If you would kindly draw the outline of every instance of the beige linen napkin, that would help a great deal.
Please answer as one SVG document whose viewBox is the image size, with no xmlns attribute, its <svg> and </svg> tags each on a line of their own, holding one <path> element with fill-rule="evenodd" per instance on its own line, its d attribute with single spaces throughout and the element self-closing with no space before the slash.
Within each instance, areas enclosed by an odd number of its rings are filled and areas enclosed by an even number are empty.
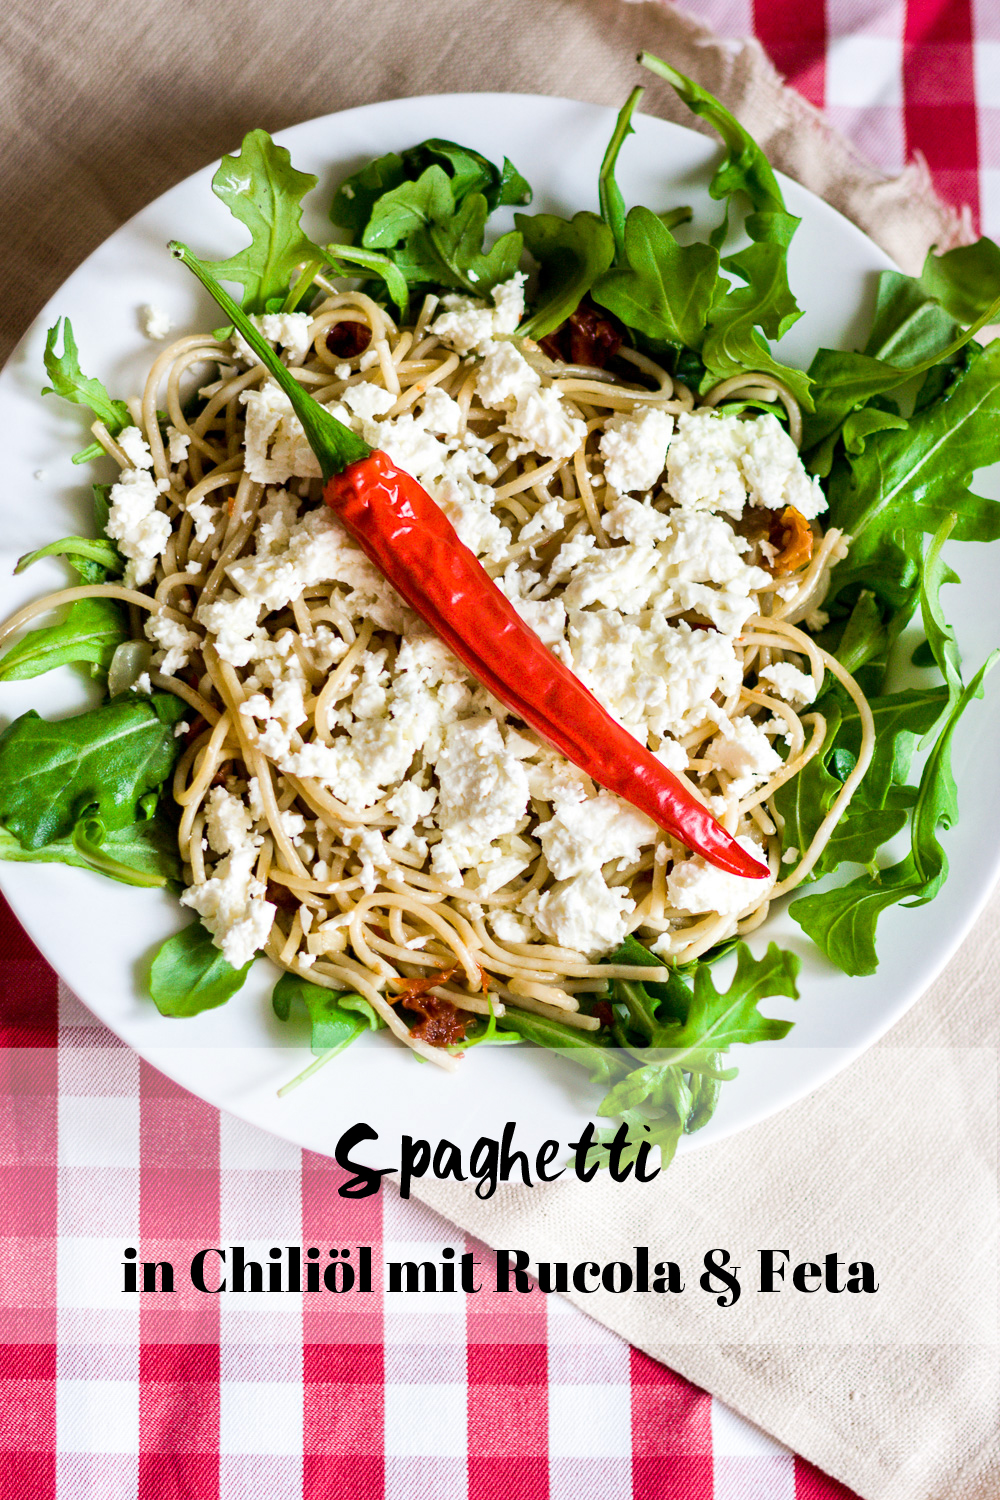
<svg viewBox="0 0 1000 1500">
<path fill-rule="evenodd" d="M 637 1243 L 692 1267 L 711 1246 L 728 1246 L 746 1269 L 762 1246 L 789 1248 L 797 1260 L 821 1259 L 827 1251 L 874 1260 L 886 1289 L 873 1298 L 762 1296 L 749 1290 L 727 1311 L 705 1295 L 577 1297 L 590 1313 L 717 1395 L 870 1500 L 995 1500 L 1000 1493 L 996 1350 L 996 998 L 1000 984 L 1000 901 L 995 900 L 944 976 L 884 1041 L 832 1083 L 778 1118 L 677 1162 L 665 1182 L 646 1187 L 558 1184 L 543 1191 L 506 1189 L 485 1205 L 457 1184 L 424 1186 L 425 1201 L 489 1243 L 526 1249 L 534 1260 L 627 1259 Z M 776 76 L 755 44 L 722 43 L 673 6 L 604 0 L 438 0 L 415 11 L 407 0 L 304 0 L 278 7 L 261 0 L 147 0 L 138 21 L 107 0 L 14 1 L 0 45 L 4 297 L 0 313 L 2 355 L 65 276 L 130 214 L 260 124 L 272 129 L 371 100 L 471 89 L 547 93 L 618 105 L 638 77 L 633 58 L 641 46 L 659 52 L 721 96 L 765 146 L 775 164 L 843 210 L 907 270 L 918 267 L 929 244 L 950 245 L 965 237 L 966 227 L 936 199 L 921 167 L 886 181 Z M 692 124 L 665 87 L 648 78 L 644 109 Z"/>
</svg>

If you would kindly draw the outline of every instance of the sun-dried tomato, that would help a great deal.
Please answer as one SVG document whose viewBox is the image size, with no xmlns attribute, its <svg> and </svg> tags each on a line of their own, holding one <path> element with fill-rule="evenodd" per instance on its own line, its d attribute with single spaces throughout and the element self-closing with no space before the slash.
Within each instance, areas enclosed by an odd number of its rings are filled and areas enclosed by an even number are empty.
<svg viewBox="0 0 1000 1500">
<path fill-rule="evenodd" d="M 602 1026 L 609 1028 L 613 1025 L 614 1015 L 610 1002 L 606 1001 L 600 1001 L 593 1006 L 592 1014 L 597 1018 Z"/>
<path fill-rule="evenodd" d="M 202 715 L 197 715 L 185 732 L 184 737 L 184 742 L 186 747 L 190 747 L 205 730 L 208 727 L 207 722 Z M 196 683 L 191 685 L 196 687 Z"/>
<path fill-rule="evenodd" d="M 452 1002 L 446 999 L 425 994 L 407 1002 L 404 1008 L 424 1017 L 411 1031 L 412 1036 L 433 1046 L 444 1047 L 463 1041 L 466 1034 L 466 1029 L 472 1018 L 468 1013 L 460 1012 Z"/>
<path fill-rule="evenodd" d="M 449 1000 L 432 995 L 428 992 L 451 979 L 459 966 L 454 965 L 421 978 L 395 979 L 389 983 L 400 992 L 391 997 L 393 1003 L 423 1018 L 411 1031 L 411 1035 L 434 1046 L 447 1046 L 464 1040 L 466 1029 L 473 1017 L 461 1011 Z"/>
<path fill-rule="evenodd" d="M 584 299 L 574 312 L 556 329 L 540 341 L 541 348 L 550 358 L 567 363 L 584 365 L 603 369 L 617 353 L 623 341 L 624 331 L 616 319 Z"/>
<path fill-rule="evenodd" d="M 814 540 L 813 532 L 804 516 L 795 507 L 787 506 L 781 512 L 772 511 L 768 538 L 771 546 L 779 549 L 769 567 L 773 574 L 778 575 L 794 572 L 808 563 L 812 555 Z"/>
<path fill-rule="evenodd" d="M 287 885 L 282 882 L 268 879 L 266 886 L 266 900 L 281 909 L 287 911 L 297 911 L 301 903 L 300 897 Z"/>
<path fill-rule="evenodd" d="M 326 336 L 327 348 L 336 359 L 348 360 L 362 353 L 371 343 L 371 329 L 365 324 L 351 320 L 341 320 L 331 325 Z"/>
</svg>

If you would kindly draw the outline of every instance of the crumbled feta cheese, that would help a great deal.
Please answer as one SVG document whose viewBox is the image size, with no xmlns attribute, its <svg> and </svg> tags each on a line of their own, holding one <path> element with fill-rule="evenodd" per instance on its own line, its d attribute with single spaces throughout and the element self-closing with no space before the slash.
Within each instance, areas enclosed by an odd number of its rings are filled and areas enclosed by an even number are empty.
<svg viewBox="0 0 1000 1500">
<path fill-rule="evenodd" d="M 735 518 L 741 514 L 746 502 L 746 491 L 739 464 L 739 458 L 744 448 L 743 423 L 737 418 L 696 411 L 681 414 L 667 453 L 668 492 L 677 503 L 685 508 L 718 510 Z"/>
<path fill-rule="evenodd" d="M 153 459 L 147 442 L 140 428 L 133 425 L 124 428 L 118 435 L 116 441 L 132 465 L 137 469 L 151 469 L 153 465 Z"/>
<path fill-rule="evenodd" d="M 144 670 L 137 678 L 133 685 L 133 690 L 148 696 L 152 694 L 153 691 L 149 673 Z"/>
<path fill-rule="evenodd" d="M 723 721 L 722 732 L 712 738 L 705 753 L 705 757 L 736 780 L 746 778 L 761 780 L 781 768 L 783 762 L 765 733 L 750 718 L 743 716 L 732 722 Z"/>
<path fill-rule="evenodd" d="M 662 473 L 666 462 L 667 449 L 674 427 L 673 416 L 656 407 L 638 406 L 632 412 L 615 414 L 608 419 L 599 443 L 599 449 L 604 459 L 604 474 L 606 482 L 620 494 L 650 490 Z"/>
<path fill-rule="evenodd" d="M 444 343 L 462 355 L 476 350 L 484 354 L 494 338 L 514 333 L 523 315 L 525 273 L 516 273 L 512 279 L 495 287 L 492 292 L 493 307 L 478 299 L 450 293 L 441 300 L 445 311 L 432 323 L 430 331 Z"/>
<path fill-rule="evenodd" d="M 732 875 L 710 864 L 699 854 L 676 863 L 667 878 L 667 900 L 674 909 L 695 915 L 715 913 L 725 916 L 737 916 L 757 905 L 765 898 L 773 883 L 773 875 L 766 880 L 756 880 Z M 760 845 L 749 836 L 739 836 L 736 841 L 746 852 L 762 863 L 766 863 Z"/>
<path fill-rule="evenodd" d="M 139 308 L 139 322 L 145 336 L 154 341 L 162 341 L 174 329 L 174 322 L 168 313 L 152 304 L 145 304 Z"/>
<path fill-rule="evenodd" d="M 435 788 L 421 789 L 412 781 L 406 781 L 386 800 L 386 809 L 392 816 L 398 818 L 401 825 L 412 828 L 430 816 L 437 798 Z"/>
<path fill-rule="evenodd" d="M 290 477 L 315 478 L 321 477 L 321 470 L 287 398 L 278 386 L 267 380 L 259 388 L 243 391 L 239 398 L 246 409 L 245 444 L 245 468 L 250 479 L 263 484 L 284 484 Z"/>
<path fill-rule="evenodd" d="M 827 503 L 818 481 L 808 476 L 793 441 L 770 412 L 748 420 L 702 411 L 681 414 L 667 454 L 668 491 L 674 500 L 685 508 L 719 511 L 738 518 L 747 503 L 776 510 L 792 505 L 808 520 L 825 511 Z"/>
<path fill-rule="evenodd" d="M 528 802 L 528 779 L 522 762 L 507 751 L 495 720 L 462 719 L 447 725 L 435 765 L 440 788 L 436 821 L 444 836 L 432 853 L 433 868 L 449 855 L 461 865 L 476 864 L 475 851 L 503 835 L 514 832 Z"/>
<path fill-rule="evenodd" d="M 655 842 L 658 827 L 647 817 L 617 797 L 602 790 L 598 795 L 580 802 L 568 801 L 558 803 L 552 818 L 541 826 L 537 834 L 549 867 L 556 879 L 562 880 L 597 869 L 610 860 L 623 859 L 631 862 L 638 859 L 641 848 Z"/>
<path fill-rule="evenodd" d="M 459 403 L 436 384 L 430 387 L 422 398 L 420 414 L 420 419 L 427 430 L 449 437 L 458 439 L 464 419 L 462 409 Z"/>
<path fill-rule="evenodd" d="M 117 542 L 122 553 L 134 565 L 130 573 L 136 586 L 142 586 L 154 576 L 156 559 L 160 556 L 171 535 L 171 526 L 168 516 L 156 508 L 158 497 L 168 486 L 165 480 L 156 481 L 147 469 L 134 468 L 124 470 L 110 492 L 110 508 L 106 531 L 108 536 Z"/>
<path fill-rule="evenodd" d="M 800 851 L 796 846 L 792 845 L 784 849 L 781 858 L 781 863 L 794 863 L 800 857 Z"/>
<path fill-rule="evenodd" d="M 154 612 L 149 615 L 144 628 L 147 639 L 160 648 L 153 658 L 160 671 L 167 676 L 174 675 L 188 664 L 190 653 L 201 645 L 201 636 L 163 612 Z"/>
<path fill-rule="evenodd" d="M 793 505 L 807 521 L 827 510 L 827 502 L 818 480 L 808 475 L 803 465 L 797 448 L 789 435 L 772 414 L 766 413 L 743 424 L 747 430 L 746 445 L 741 462 L 751 504 L 777 510 Z"/>
<path fill-rule="evenodd" d="M 820 691 L 821 683 L 817 684 L 812 675 L 801 671 L 788 661 L 774 663 L 761 669 L 758 674 L 759 680 L 773 689 L 779 696 L 796 708 L 802 707 L 814 701 Z"/>
<path fill-rule="evenodd" d="M 210 791 L 205 804 L 205 827 L 210 847 L 216 854 L 227 855 L 241 849 L 259 847 L 262 841 L 261 835 L 254 834 L 251 814 L 241 798 L 229 792 L 222 786 L 214 786 Z"/>
<path fill-rule="evenodd" d="M 526 912 L 544 935 L 561 947 L 582 953 L 589 958 L 597 958 L 617 947 L 625 936 L 628 918 L 636 906 L 625 887 L 608 887 L 599 869 L 591 871 L 554 886 L 530 904 L 530 911 L 523 901 L 518 909 Z"/>
<path fill-rule="evenodd" d="M 537 930 L 529 918 L 518 916 L 508 910 L 500 909 L 490 913 L 489 923 L 497 940 L 502 943 L 525 944 L 532 942 L 538 935 Z"/>
<path fill-rule="evenodd" d="M 243 846 L 223 858 L 216 864 L 212 877 L 200 884 L 189 887 L 180 897 L 181 903 L 196 911 L 228 963 L 235 969 L 242 969 L 266 942 L 272 926 L 276 907 L 265 899 L 265 885 L 252 874 L 257 855 L 253 846 Z"/>
<path fill-rule="evenodd" d="M 195 620 L 207 630 L 220 657 L 231 665 L 237 667 L 245 666 L 252 658 L 254 646 L 250 638 L 256 628 L 260 605 L 254 597 L 233 597 L 200 604 L 195 614 Z"/>
<path fill-rule="evenodd" d="M 532 451 L 544 457 L 561 459 L 571 457 L 585 440 L 587 431 L 586 422 L 572 414 L 555 389 L 549 387 L 542 387 L 524 392 L 501 429 L 501 433 L 508 433 L 517 440 L 509 445 L 508 451 L 511 459 Z"/>
<path fill-rule="evenodd" d="M 541 386 L 541 378 L 515 346 L 508 342 L 499 342 L 488 347 L 477 375 L 476 392 L 487 409 L 504 409 L 508 401 L 517 402 Z"/>
<path fill-rule="evenodd" d="M 370 382 L 361 382 L 347 388 L 344 392 L 342 398 L 344 405 L 356 416 L 363 420 L 369 421 L 388 412 L 398 398 L 383 387 Z"/>
<path fill-rule="evenodd" d="M 190 446 L 191 439 L 189 435 L 180 431 L 169 423 L 167 429 L 167 441 L 168 445 L 167 454 L 170 464 L 175 467 L 180 464 L 187 458 Z"/>
<path fill-rule="evenodd" d="M 301 362 L 308 353 L 312 342 L 310 335 L 311 316 L 307 313 L 294 312 L 252 315 L 251 322 L 267 341 L 276 346 L 286 349 L 292 362 Z M 234 332 L 232 342 L 238 359 L 249 365 L 257 362 L 257 357 L 239 332 Z"/>
<path fill-rule="evenodd" d="M 614 502 L 609 504 L 602 517 L 604 528 L 609 537 L 637 543 L 655 543 L 665 539 L 670 535 L 672 518 L 658 510 L 648 501 L 638 501 L 628 496 L 608 497 Z"/>
</svg>

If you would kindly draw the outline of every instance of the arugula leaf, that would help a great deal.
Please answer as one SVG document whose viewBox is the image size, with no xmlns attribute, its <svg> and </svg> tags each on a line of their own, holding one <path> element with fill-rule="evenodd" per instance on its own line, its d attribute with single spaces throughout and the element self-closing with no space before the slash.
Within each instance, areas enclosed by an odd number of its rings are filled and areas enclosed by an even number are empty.
<svg viewBox="0 0 1000 1500">
<path fill-rule="evenodd" d="M 443 222 L 455 212 L 455 202 L 448 174 L 437 164 L 429 166 L 416 180 L 406 180 L 381 195 L 374 205 L 363 233 L 362 244 L 369 249 L 389 249 L 404 241 L 417 229 L 431 222 Z"/>
<path fill-rule="evenodd" d="M 155 694 L 149 697 L 118 698 L 86 713 L 55 722 L 44 721 L 33 710 L 19 717 L 0 734 L 0 820 L 30 851 L 70 835 L 83 814 L 93 808 L 108 830 L 121 829 L 136 821 L 139 804 L 148 792 L 157 790 L 169 774 L 182 747 L 172 730 L 186 706 L 170 694 Z"/>
<path fill-rule="evenodd" d="M 456 204 L 451 178 L 439 164 L 431 164 L 416 180 L 405 180 L 376 200 L 362 237 L 365 248 L 387 250 L 402 279 L 409 284 L 430 283 L 458 288 L 472 295 L 484 295 L 499 282 L 509 278 L 516 270 L 522 247 L 522 236 L 515 231 L 501 237 L 487 254 L 482 247 L 489 205 L 482 192 L 467 192 L 461 202 Z"/>
<path fill-rule="evenodd" d="M 815 835 L 842 787 L 842 781 L 827 768 L 841 728 L 841 709 L 836 699 L 827 694 L 815 704 L 816 711 L 825 717 L 826 733 L 820 750 L 797 774 L 778 788 L 774 795 L 774 805 L 783 822 L 782 844 L 785 848 L 794 847 L 803 852 L 808 849 Z"/>
<path fill-rule="evenodd" d="M 681 247 L 657 215 L 639 205 L 630 211 L 625 221 L 619 267 L 607 270 L 593 285 L 592 296 L 626 325 L 652 340 L 699 350 L 704 339 L 706 323 L 718 278 L 719 254 L 712 246 L 697 243 Z"/>
<path fill-rule="evenodd" d="M 409 314 L 409 291 L 405 277 L 397 265 L 387 256 L 358 247 L 339 244 L 330 244 L 325 247 L 326 255 L 331 259 L 331 270 L 334 275 L 352 275 L 342 264 L 359 266 L 383 280 L 387 291 L 397 308 L 401 319 L 405 321 Z"/>
<path fill-rule="evenodd" d="M 850 884 L 795 900 L 788 911 L 823 952 L 849 976 L 872 975 L 878 966 L 875 942 L 876 924 L 883 910 L 909 897 L 907 905 L 923 905 L 937 894 L 948 876 L 947 856 L 937 836 L 938 828 L 952 828 L 958 819 L 957 796 L 950 761 L 950 746 L 956 727 L 972 699 L 982 696 L 984 678 L 1000 657 L 1000 652 L 993 652 L 955 702 L 925 764 L 914 805 L 910 852 L 898 863 L 885 871 L 864 875 Z"/>
<path fill-rule="evenodd" d="M 431 138 L 401 154 L 408 176 L 416 178 L 433 162 L 444 163 L 449 171 L 454 198 L 457 204 L 469 193 L 480 193 L 485 197 L 489 213 L 499 206 L 528 203 L 531 199 L 531 187 L 506 157 L 500 170 L 484 156 L 472 148 L 439 138 Z"/>
<path fill-rule="evenodd" d="M 443 223 L 432 224 L 415 235 L 412 244 L 429 243 L 441 269 L 437 273 L 443 282 L 461 287 L 471 294 L 481 296 L 487 293 L 496 285 L 511 278 L 517 269 L 522 249 L 522 235 L 514 230 L 499 238 L 488 253 L 482 249 L 488 209 L 487 202 L 483 194 L 474 193 L 468 195 L 453 215 Z"/>
<path fill-rule="evenodd" d="M 36 849 L 25 849 L 12 833 L 0 825 L 0 859 L 16 862 L 61 863 L 81 868 L 95 870 L 125 883 L 162 886 L 169 881 L 180 881 L 181 875 L 175 829 L 164 817 L 156 816 L 104 834 L 98 843 L 86 835 L 97 831 L 78 824 L 69 838 L 61 838 Z"/>
<path fill-rule="evenodd" d="M 554 1051 L 586 1069 L 592 1082 L 611 1083 L 620 1070 L 614 1053 L 600 1037 L 600 1033 L 585 1032 L 550 1018 L 526 1012 L 507 1010 L 504 1015 L 497 1017 L 497 1025 L 502 1031 L 515 1032 L 524 1039 Z"/>
<path fill-rule="evenodd" d="M 616 248 L 615 261 L 619 265 L 626 260 L 625 239 L 625 213 L 624 200 L 615 178 L 615 170 L 619 153 L 627 137 L 635 132 L 631 124 L 632 115 L 644 92 L 643 87 L 635 87 L 617 117 L 615 128 L 602 161 L 598 179 L 599 204 L 601 216 L 613 233 Z"/>
<path fill-rule="evenodd" d="M 596 214 L 581 210 L 569 221 L 550 214 L 515 215 L 515 222 L 523 237 L 525 247 L 541 267 L 537 302 L 534 313 L 520 327 L 519 334 L 539 340 L 555 330 L 574 312 L 585 294 L 611 264 L 615 253 L 614 234 Z"/>
<path fill-rule="evenodd" d="M 791 1023 L 761 1016 L 756 1007 L 765 997 L 783 995 L 797 998 L 796 979 L 800 959 L 771 943 L 764 957 L 757 961 L 744 943 L 738 943 L 736 972 L 728 990 L 720 993 L 712 981 L 708 959 L 692 965 L 693 988 L 673 969 L 665 982 L 614 981 L 612 987 L 616 1018 L 613 1031 L 620 1045 L 611 1047 L 608 1029 L 589 1033 L 537 1015 L 509 1011 L 497 1020 L 500 1027 L 553 1050 L 584 1067 L 594 1081 L 611 1087 L 599 1106 L 598 1115 L 621 1119 L 629 1126 L 629 1146 L 620 1158 L 623 1164 L 634 1160 L 642 1141 L 659 1146 L 664 1167 L 671 1159 L 681 1134 L 701 1128 L 713 1113 L 721 1083 L 735 1076 L 737 1070 L 721 1068 L 722 1053 L 735 1042 L 750 1043 L 786 1035 Z M 631 935 L 605 962 L 663 968 L 661 963 Z M 600 1132 L 599 1162 L 607 1166 L 607 1149 L 616 1132 Z"/>
<path fill-rule="evenodd" d="M 369 162 L 361 169 L 344 180 L 335 191 L 329 215 L 332 222 L 357 234 L 361 233 L 368 222 L 375 204 L 384 193 L 400 185 L 406 178 L 406 169 L 402 157 L 396 153 L 388 153 Z"/>
<path fill-rule="evenodd" d="M 813 406 L 810 375 L 775 360 L 759 330 L 778 340 L 801 315 L 787 284 L 787 246 L 799 221 L 785 212 L 769 215 L 765 232 L 763 216 L 751 215 L 746 225 L 770 236 L 721 261 L 723 270 L 733 273 L 747 283 L 742 287 L 732 287 L 716 297 L 708 314 L 708 330 L 700 351 L 707 370 L 700 387 L 703 391 L 729 376 L 749 369 L 772 375 L 787 385 L 807 412 Z"/>
<path fill-rule="evenodd" d="M 100 570 L 100 580 L 109 575 L 119 576 L 124 570 L 124 560 L 116 544 L 105 537 L 93 538 L 70 536 L 53 542 L 20 557 L 14 569 L 15 574 L 19 574 L 43 558 L 65 556 L 78 571 L 80 563 L 90 563 Z M 86 581 L 92 581 L 84 574 Z"/>
<path fill-rule="evenodd" d="M 105 678 L 114 652 L 121 643 L 130 637 L 125 610 L 119 601 L 98 597 L 77 599 L 70 603 L 61 623 L 32 630 L 0 657 L 0 681 L 25 679 L 37 676 L 64 664 L 89 663 L 91 676 Z"/>
<path fill-rule="evenodd" d="M 724 1050 L 736 1042 L 745 1044 L 784 1037 L 793 1023 L 762 1016 L 756 1008 L 762 999 L 780 996 L 798 999 L 795 981 L 801 965 L 797 955 L 779 949 L 772 941 L 762 959 L 755 959 L 746 944 L 737 944 L 737 969 L 728 990 L 720 992 L 716 989 L 709 965 L 701 965 L 695 973 L 692 1002 L 686 1021 L 669 1034 L 669 1043 L 678 1061 L 689 1063 L 706 1052 Z"/>
<path fill-rule="evenodd" d="M 943 560 L 942 549 L 954 527 L 956 518 L 953 513 L 942 523 L 929 546 L 923 568 L 920 596 L 922 618 L 927 645 L 948 687 L 949 707 L 962 692 L 961 657 L 953 629 L 945 621 L 940 600 L 940 590 L 947 583 L 960 583 L 959 577 Z"/>
<path fill-rule="evenodd" d="M 955 321 L 934 298 L 920 280 L 891 269 L 879 274 L 876 306 L 871 330 L 863 351 L 865 355 L 894 365 L 901 370 L 906 370 L 927 359 L 939 359 L 961 332 Z"/>
<path fill-rule="evenodd" d="M 718 131 L 728 151 L 712 179 L 709 191 L 714 198 L 727 200 L 726 216 L 708 240 L 717 250 L 727 238 L 731 199 L 743 194 L 752 206 L 743 226 L 752 244 L 721 261 L 721 269 L 745 285 L 732 284 L 719 277 L 704 322 L 708 326 L 694 347 L 700 351 L 705 368 L 699 387 L 703 391 L 734 374 L 756 369 L 786 383 L 807 411 L 812 407 L 809 376 L 774 358 L 764 338 L 780 339 L 801 315 L 787 281 L 787 250 L 799 221 L 787 212 L 781 190 L 762 150 L 735 118 L 712 95 L 654 55 L 642 53 L 639 62 L 670 83 L 685 104 Z"/>
<path fill-rule="evenodd" d="M 272 1007 L 279 1020 L 288 1022 L 294 1003 L 299 1002 L 305 1006 L 311 1023 L 311 1050 L 317 1055 L 340 1052 L 366 1030 L 381 1030 L 386 1024 L 367 1000 L 359 994 L 333 991 L 305 980 L 300 976 L 284 971 L 272 991 Z"/>
<path fill-rule="evenodd" d="M 317 183 L 317 177 L 293 169 L 288 150 L 275 144 L 266 131 L 257 128 L 244 137 L 239 155 L 223 157 L 212 184 L 215 193 L 251 232 L 251 243 L 228 260 L 207 263 L 214 276 L 243 285 L 242 308 L 249 314 L 266 312 L 270 299 L 280 299 L 282 306 L 294 274 L 302 265 L 322 265 L 325 255 L 301 230 L 302 197 Z"/>
<path fill-rule="evenodd" d="M 1000 535 L 1000 503 L 974 495 L 969 487 L 973 471 L 994 461 L 996 454 L 996 434 L 1000 403 L 1000 339 L 978 353 L 944 400 L 915 414 L 904 431 L 883 430 L 869 438 L 862 453 L 848 456 L 832 472 L 828 489 L 831 522 L 854 537 L 846 569 L 835 569 L 832 600 L 846 577 L 877 573 L 881 560 L 879 554 L 886 536 L 901 527 L 934 532 L 952 511 L 958 516 L 953 534 L 956 540 L 992 540 Z"/>
<path fill-rule="evenodd" d="M 77 347 L 70 319 L 58 319 L 48 331 L 43 359 L 51 384 L 43 388 L 41 395 L 55 394 L 72 403 L 87 407 L 102 421 L 113 438 L 133 421 L 125 402 L 111 398 L 103 384 L 95 377 L 84 376 L 80 366 Z M 81 463 L 104 453 L 101 445 L 94 443 L 73 455 L 72 462 Z M 63 353 L 56 353 L 60 335 L 63 343 Z"/>
<path fill-rule="evenodd" d="M 225 959 L 199 920 L 165 941 L 152 960 L 149 988 L 151 996 L 161 1014 L 168 1017 L 189 1017 L 224 1004 L 241 988 L 254 959 L 237 971 Z"/>
<path fill-rule="evenodd" d="M 727 148 L 727 155 L 713 177 L 709 191 L 714 199 L 728 198 L 740 191 L 748 196 L 755 210 L 762 213 L 784 213 L 785 205 L 778 183 L 764 153 L 749 134 L 715 97 L 655 55 L 644 51 L 639 56 L 640 64 L 668 82 L 691 111 L 711 124 L 722 138 Z"/>
<path fill-rule="evenodd" d="M 884 808 L 891 788 L 906 781 L 915 748 L 920 739 L 932 730 L 949 704 L 948 688 L 933 686 L 901 691 L 870 700 L 875 727 L 875 749 L 871 763 L 855 797 L 859 807 L 871 810 Z M 844 703 L 838 745 L 855 756 L 860 749 L 861 737 L 860 717 L 853 701 Z"/>
<path fill-rule="evenodd" d="M 344 181 L 336 190 L 330 212 L 331 220 L 358 235 L 365 231 L 380 199 L 408 182 L 417 182 L 432 165 L 442 171 L 448 179 L 453 209 L 470 192 L 480 193 L 485 199 L 489 213 L 501 205 L 529 203 L 531 198 L 531 187 L 506 157 L 501 170 L 472 148 L 435 137 L 399 154 L 389 153 L 372 161 Z"/>
<path fill-rule="evenodd" d="M 1000 246 L 985 237 L 970 245 L 960 246 L 939 256 L 929 251 L 919 280 L 930 296 L 937 299 L 950 315 L 962 324 L 975 322 L 993 305 L 1000 292 Z"/>
<path fill-rule="evenodd" d="M 922 281 L 889 270 L 880 276 L 877 308 L 872 332 L 863 352 L 819 349 L 808 370 L 816 391 L 816 408 L 804 421 L 803 448 L 810 452 L 810 466 L 816 469 L 812 453 L 826 440 L 835 436 L 848 414 L 874 397 L 897 391 L 918 374 L 935 375 L 935 384 L 917 400 L 917 411 L 929 404 L 928 397 L 943 395 L 952 378 L 951 367 L 962 358 L 976 332 L 1000 313 L 1000 296 L 982 306 L 975 320 L 963 330 L 928 293 Z"/>
</svg>

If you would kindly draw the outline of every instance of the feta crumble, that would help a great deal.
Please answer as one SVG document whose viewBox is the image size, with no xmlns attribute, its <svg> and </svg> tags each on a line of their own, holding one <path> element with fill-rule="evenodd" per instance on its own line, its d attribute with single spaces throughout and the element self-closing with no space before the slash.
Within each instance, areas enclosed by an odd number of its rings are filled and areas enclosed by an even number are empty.
<svg viewBox="0 0 1000 1500">
<path fill-rule="evenodd" d="M 754 880 L 730 874 L 711 865 L 701 856 L 695 855 L 674 865 L 667 878 L 667 900 L 675 910 L 695 915 L 717 913 L 722 916 L 736 917 L 759 904 L 766 896 L 774 882 L 773 875 L 766 880 Z M 764 852 L 759 844 L 750 836 L 739 836 L 736 841 L 746 852 L 762 863 L 766 863 Z"/>
<path fill-rule="evenodd" d="M 147 338 L 154 341 L 163 341 L 175 326 L 173 320 L 169 314 L 162 309 L 152 304 L 146 304 L 139 307 L 138 314 L 140 327 Z"/>
<path fill-rule="evenodd" d="M 607 484 L 620 493 L 650 490 L 664 471 L 668 444 L 674 429 L 673 417 L 659 408 L 638 406 L 632 412 L 615 414 L 607 420 L 599 444 L 599 449 L 604 459 L 604 476 Z"/>
</svg>

